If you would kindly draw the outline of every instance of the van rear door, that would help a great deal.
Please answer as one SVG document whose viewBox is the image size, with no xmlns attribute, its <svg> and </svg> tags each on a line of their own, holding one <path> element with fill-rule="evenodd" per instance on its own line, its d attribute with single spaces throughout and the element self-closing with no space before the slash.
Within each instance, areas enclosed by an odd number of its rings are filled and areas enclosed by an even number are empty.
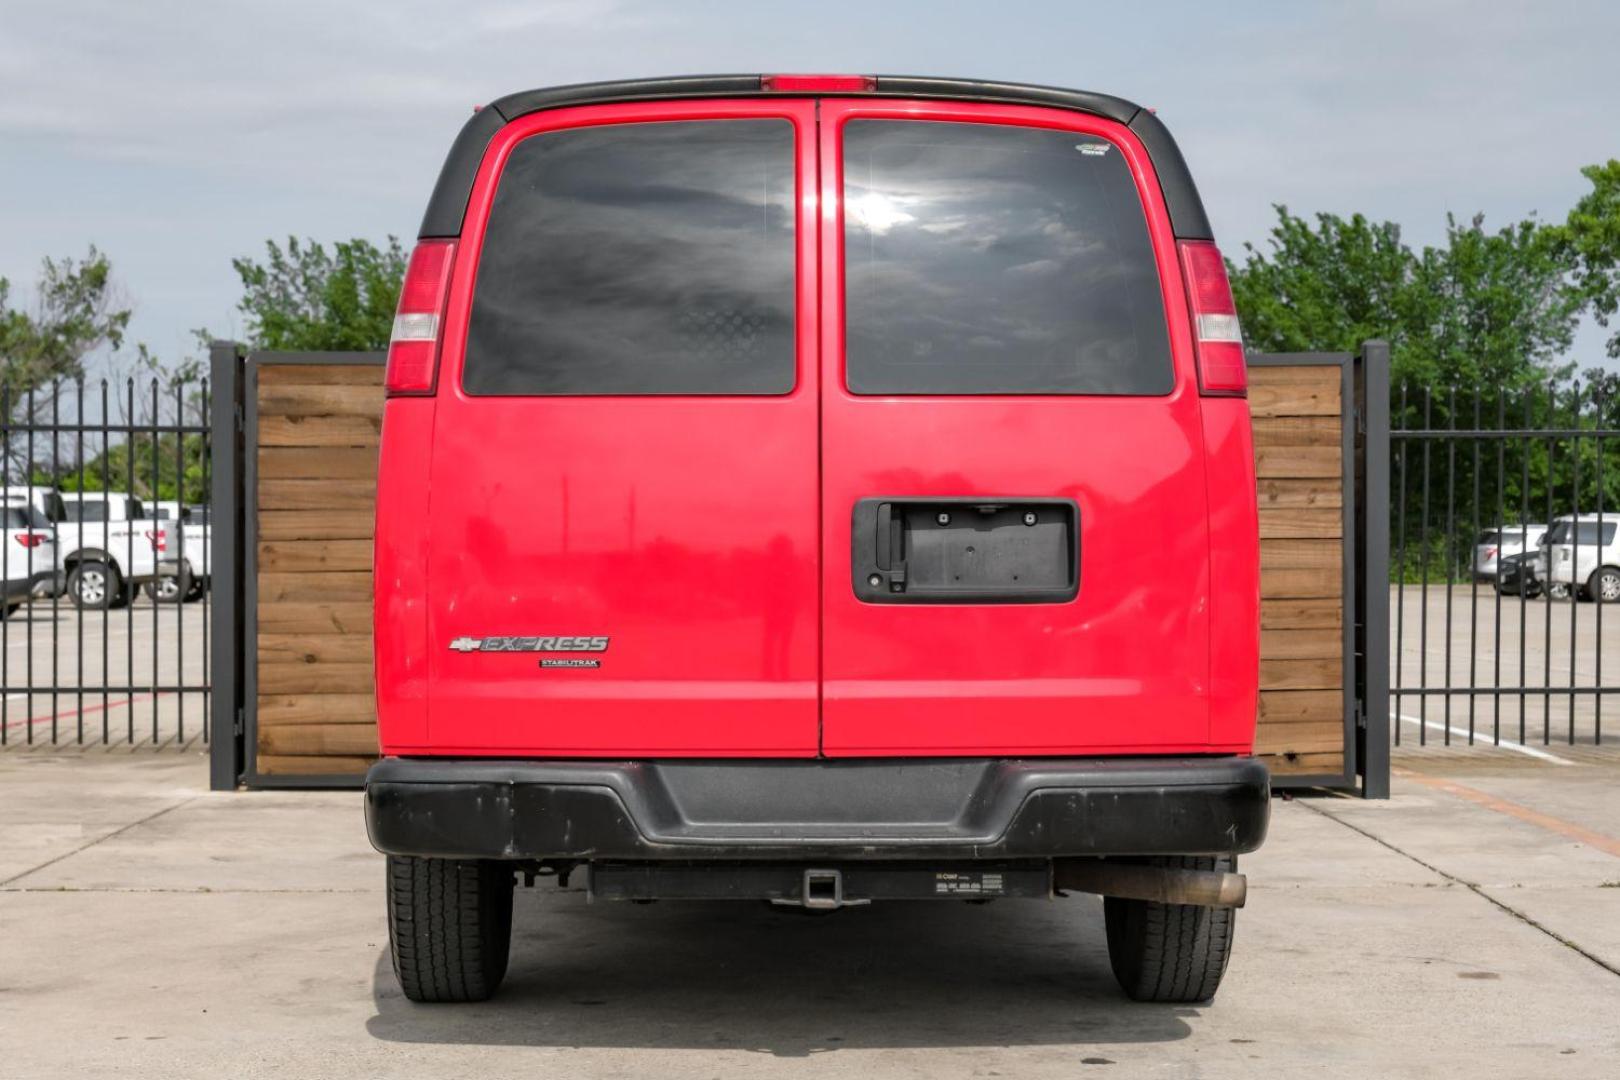
<svg viewBox="0 0 1620 1080">
<path fill-rule="evenodd" d="M 1127 129 L 1097 117 L 1028 107 L 877 99 L 823 101 L 820 160 L 822 197 L 823 749 L 827 755 L 1054 754 L 1208 749 L 1210 539 L 1198 387 L 1174 237 L 1145 152 Z"/>
<path fill-rule="evenodd" d="M 818 489 L 815 307 L 815 105 L 810 100 L 676 101 L 558 109 L 524 117 L 502 128 L 482 162 L 452 273 L 432 440 L 427 557 L 427 746 L 439 753 L 605 756 L 718 755 L 809 756 L 818 750 Z"/>
</svg>

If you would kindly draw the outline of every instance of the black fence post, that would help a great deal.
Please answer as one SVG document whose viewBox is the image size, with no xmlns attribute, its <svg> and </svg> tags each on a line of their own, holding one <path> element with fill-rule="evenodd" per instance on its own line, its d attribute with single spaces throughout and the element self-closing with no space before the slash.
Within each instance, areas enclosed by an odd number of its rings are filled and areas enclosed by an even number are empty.
<svg viewBox="0 0 1620 1080">
<path fill-rule="evenodd" d="M 243 612 L 242 541 L 243 532 L 242 435 L 242 348 L 235 342 L 215 341 L 210 347 L 212 473 L 211 478 L 211 563 L 213 604 L 210 694 L 211 712 L 210 782 L 212 790 L 235 790 L 243 774 L 244 754 L 241 714 L 244 661 L 242 623 Z"/>
<path fill-rule="evenodd" d="M 1390 351 L 1386 341 L 1366 341 L 1356 361 L 1356 433 L 1360 446 L 1357 490 L 1357 572 L 1358 646 L 1357 691 L 1360 707 L 1357 754 L 1364 798 L 1388 799 L 1390 792 L 1389 620 L 1390 417 L 1389 406 Z"/>
</svg>

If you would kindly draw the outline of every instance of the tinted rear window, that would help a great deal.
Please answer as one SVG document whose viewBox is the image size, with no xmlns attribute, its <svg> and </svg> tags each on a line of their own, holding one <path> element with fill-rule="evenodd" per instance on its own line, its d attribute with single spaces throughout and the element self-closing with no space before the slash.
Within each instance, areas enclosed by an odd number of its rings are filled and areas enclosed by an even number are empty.
<svg viewBox="0 0 1620 1080">
<path fill-rule="evenodd" d="M 795 371 L 794 136 L 786 120 L 718 120 L 619 125 L 545 133 L 525 140 L 513 149 L 496 193 L 480 258 L 465 357 L 463 389 L 474 395 L 707 394 L 780 394 L 793 389 Z"/>
<path fill-rule="evenodd" d="M 844 144 L 847 382 L 856 393 L 1160 395 L 1172 390 L 1173 372 L 1159 278 L 1138 190 L 1118 146 L 1090 135 L 998 125 L 857 119 L 845 127 Z"/>
</svg>

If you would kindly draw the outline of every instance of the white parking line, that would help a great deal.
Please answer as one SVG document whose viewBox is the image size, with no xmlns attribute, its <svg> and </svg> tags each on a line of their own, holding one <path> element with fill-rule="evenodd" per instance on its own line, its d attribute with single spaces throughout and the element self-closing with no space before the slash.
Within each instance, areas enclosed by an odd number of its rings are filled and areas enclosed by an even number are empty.
<svg viewBox="0 0 1620 1080">
<path fill-rule="evenodd" d="M 1555 764 L 1568 766 L 1579 764 L 1543 750 L 1525 745 L 1505 738 L 1496 743 L 1491 743 L 1488 738 L 1481 742 L 1480 733 L 1475 732 L 1476 745 L 1490 745 L 1520 753 Z M 1438 721 L 1426 720 L 1404 714 L 1391 713 L 1402 721 L 1423 726 L 1436 731 L 1448 731 L 1453 735 L 1467 740 L 1469 733 L 1467 729 L 1450 726 Z"/>
</svg>

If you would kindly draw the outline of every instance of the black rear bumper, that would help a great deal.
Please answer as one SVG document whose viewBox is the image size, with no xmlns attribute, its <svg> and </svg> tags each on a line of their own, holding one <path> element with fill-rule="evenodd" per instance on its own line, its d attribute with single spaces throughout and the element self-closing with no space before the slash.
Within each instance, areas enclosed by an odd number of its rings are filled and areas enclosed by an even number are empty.
<svg viewBox="0 0 1620 1080">
<path fill-rule="evenodd" d="M 1269 774 L 1264 764 L 1250 757 L 1181 757 L 1173 758 L 656 761 L 636 762 L 386 759 L 369 769 L 364 800 L 371 843 L 384 853 L 436 857 L 529 860 L 886 860 L 905 859 L 996 860 L 1074 856 L 1244 853 L 1263 842 L 1269 818 Z"/>
</svg>

